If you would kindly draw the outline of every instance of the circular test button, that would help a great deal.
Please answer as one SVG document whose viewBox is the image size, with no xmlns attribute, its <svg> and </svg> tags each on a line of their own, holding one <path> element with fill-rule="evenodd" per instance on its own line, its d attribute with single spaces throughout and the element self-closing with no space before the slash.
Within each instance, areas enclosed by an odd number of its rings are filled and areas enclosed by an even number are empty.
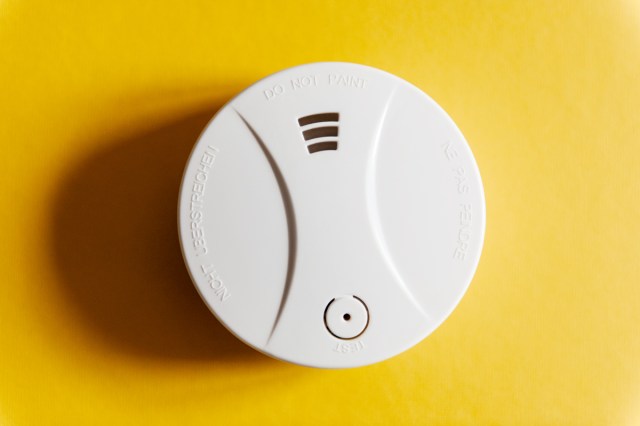
<svg viewBox="0 0 640 426">
<path fill-rule="evenodd" d="M 352 339 L 357 337 L 363 333 L 367 326 L 369 321 L 369 315 L 368 310 L 363 301 L 354 296 L 342 296 L 332 300 L 325 309 L 324 319 L 326 327 L 331 334 L 341 339 Z"/>
</svg>

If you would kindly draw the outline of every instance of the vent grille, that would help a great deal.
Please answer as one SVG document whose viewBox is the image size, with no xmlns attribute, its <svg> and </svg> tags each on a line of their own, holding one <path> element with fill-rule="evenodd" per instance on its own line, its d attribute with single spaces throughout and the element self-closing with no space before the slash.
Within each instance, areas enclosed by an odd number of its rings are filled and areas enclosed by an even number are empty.
<svg viewBox="0 0 640 426">
<path fill-rule="evenodd" d="M 304 140 L 308 142 L 307 147 L 309 153 L 312 154 L 323 151 L 334 151 L 338 149 L 339 121 L 339 113 L 333 112 L 321 113 L 300 117 L 298 121 Z"/>
</svg>

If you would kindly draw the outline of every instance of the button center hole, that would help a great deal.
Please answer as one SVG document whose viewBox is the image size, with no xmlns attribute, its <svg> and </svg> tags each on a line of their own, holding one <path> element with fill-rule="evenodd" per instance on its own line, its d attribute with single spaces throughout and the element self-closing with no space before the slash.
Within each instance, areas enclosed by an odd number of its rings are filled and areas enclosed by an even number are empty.
<svg viewBox="0 0 640 426">
<path fill-rule="evenodd" d="M 345 313 L 343 316 L 343 318 L 345 321 L 349 321 L 351 319 L 351 315 L 349 313 Z"/>
</svg>

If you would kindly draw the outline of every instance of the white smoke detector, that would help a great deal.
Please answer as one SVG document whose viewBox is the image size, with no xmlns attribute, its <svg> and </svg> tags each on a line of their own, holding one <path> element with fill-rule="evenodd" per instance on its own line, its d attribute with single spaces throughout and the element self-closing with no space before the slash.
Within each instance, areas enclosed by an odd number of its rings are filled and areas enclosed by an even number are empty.
<svg viewBox="0 0 640 426">
<path fill-rule="evenodd" d="M 179 201 L 179 232 L 186 265 L 201 297 L 215 315 L 234 335 L 253 347 L 273 357 L 301 365 L 330 368 L 356 367 L 381 361 L 411 348 L 438 327 L 457 305 L 471 281 L 481 253 L 485 224 L 485 202 L 478 168 L 463 135 L 444 111 L 420 89 L 393 75 L 367 66 L 345 63 L 316 63 L 289 68 L 259 81 L 234 98 L 215 115 L 193 149 L 184 174 Z"/>
</svg>

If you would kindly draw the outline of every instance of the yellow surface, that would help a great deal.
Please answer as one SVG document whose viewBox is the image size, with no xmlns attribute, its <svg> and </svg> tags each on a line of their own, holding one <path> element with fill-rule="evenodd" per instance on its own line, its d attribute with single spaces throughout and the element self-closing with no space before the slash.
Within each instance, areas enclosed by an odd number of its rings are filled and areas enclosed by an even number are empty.
<svg viewBox="0 0 640 426">
<path fill-rule="evenodd" d="M 84 2 L 0 0 L 0 398 L 1 425 L 372 424 L 639 425 L 640 419 L 640 3 L 630 1 L 430 2 L 174 1 L 100 1 Z M 449 112 L 465 134 L 475 154 L 485 183 L 488 220 L 485 248 L 476 277 L 463 301 L 441 328 L 414 349 L 379 365 L 344 371 L 322 371 L 289 365 L 264 357 L 235 340 L 210 315 L 192 287 L 182 263 L 175 228 L 177 190 L 184 162 L 200 130 L 220 105 L 253 81 L 288 66 L 320 60 L 340 60 L 368 64 L 395 73 L 425 90 Z"/>
</svg>

